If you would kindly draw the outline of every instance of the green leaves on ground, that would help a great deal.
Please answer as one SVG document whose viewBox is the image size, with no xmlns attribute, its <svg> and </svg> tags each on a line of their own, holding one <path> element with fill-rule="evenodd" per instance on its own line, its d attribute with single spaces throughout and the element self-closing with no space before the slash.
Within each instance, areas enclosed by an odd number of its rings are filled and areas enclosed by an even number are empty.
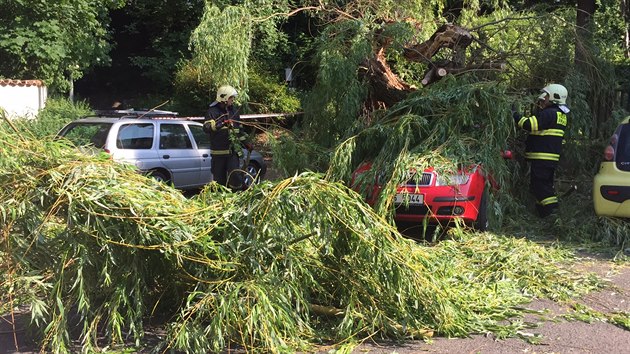
<svg viewBox="0 0 630 354">
<path fill-rule="evenodd" d="M 436 333 L 453 337 L 489 331 L 512 336 L 523 326 L 522 321 L 505 322 L 523 313 L 521 306 L 533 296 L 565 298 L 596 287 L 597 282 L 563 270 L 560 264 L 571 256 L 565 252 L 506 237 L 474 234 L 455 229 L 453 239 L 430 248 L 403 238 L 353 191 L 338 183 L 329 182 L 314 174 L 304 174 L 274 183 L 266 182 L 243 193 L 232 194 L 213 184 L 193 199 L 185 199 L 180 192 L 136 173 L 132 168 L 111 161 L 107 156 L 88 157 L 59 141 L 20 139 L 0 128 L 0 213 L 3 225 L 0 243 L 2 303 L 30 304 L 42 331 L 43 345 L 58 352 L 72 352 L 70 338 L 73 318 L 78 321 L 84 351 L 93 351 L 97 345 L 116 345 L 132 339 L 138 347 L 142 341 L 144 320 L 149 317 L 168 318 L 168 336 L 162 346 L 192 352 L 218 351 L 237 345 L 255 352 L 283 352 L 304 349 L 321 342 L 350 343 L 368 338 L 424 338 Z M 104 333 L 108 343 L 95 340 Z"/>
</svg>

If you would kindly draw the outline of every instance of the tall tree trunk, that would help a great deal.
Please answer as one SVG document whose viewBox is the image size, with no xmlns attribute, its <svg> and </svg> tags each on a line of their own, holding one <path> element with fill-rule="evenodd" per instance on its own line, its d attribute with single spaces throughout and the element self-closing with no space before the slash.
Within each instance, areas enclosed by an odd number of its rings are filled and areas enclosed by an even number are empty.
<svg viewBox="0 0 630 354">
<path fill-rule="evenodd" d="M 621 0 L 621 10 L 622 16 L 624 20 L 624 53 L 626 58 L 630 58 L 630 5 L 627 0 Z"/>
<path fill-rule="evenodd" d="M 596 8 L 595 0 L 578 0 L 577 3 L 578 7 L 576 21 L 576 35 L 575 62 L 579 69 L 587 65 L 589 55 L 589 51 L 592 41 L 592 33 L 591 29 L 592 25 L 592 18 L 595 12 Z"/>
<path fill-rule="evenodd" d="M 599 75 L 592 51 L 592 37 L 593 19 L 596 9 L 596 0 L 577 0 L 576 32 L 575 55 L 575 64 L 577 69 L 587 78 L 591 81 L 589 99 L 589 105 L 591 110 L 592 120 L 591 137 L 596 138 L 601 135 L 600 128 L 611 115 L 614 90 L 614 83 L 607 82 Z"/>
</svg>

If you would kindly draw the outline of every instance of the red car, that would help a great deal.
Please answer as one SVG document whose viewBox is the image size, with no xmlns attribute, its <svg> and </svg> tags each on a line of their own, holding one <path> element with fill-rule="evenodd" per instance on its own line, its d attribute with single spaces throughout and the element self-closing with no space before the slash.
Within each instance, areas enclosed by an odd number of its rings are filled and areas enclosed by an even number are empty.
<svg viewBox="0 0 630 354">
<path fill-rule="evenodd" d="M 495 185 L 494 180 L 488 176 L 480 165 L 475 165 L 459 171 L 456 175 L 446 178 L 442 177 L 435 169 L 429 168 L 423 171 L 421 176 L 415 176 L 416 172 L 411 170 L 411 178 L 397 187 L 394 203 L 396 208 L 395 217 L 396 222 L 409 222 L 421 224 L 428 218 L 428 223 L 445 225 L 457 218 L 478 230 L 482 231 L 486 230 L 488 225 L 486 180 L 490 180 L 491 185 Z M 374 205 L 383 187 L 378 181 L 368 189 L 366 200 L 370 205 Z M 368 171 L 372 167 L 371 163 L 362 163 L 353 174 L 353 185 L 359 175 Z M 360 186 L 355 186 L 356 190 Z"/>
</svg>

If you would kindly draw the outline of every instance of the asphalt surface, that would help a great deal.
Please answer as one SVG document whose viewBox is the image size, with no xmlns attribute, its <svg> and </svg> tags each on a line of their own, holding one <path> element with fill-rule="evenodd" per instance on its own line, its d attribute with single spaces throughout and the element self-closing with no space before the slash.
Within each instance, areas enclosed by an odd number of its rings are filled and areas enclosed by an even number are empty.
<svg viewBox="0 0 630 354">
<path fill-rule="evenodd" d="M 622 328 L 608 322 L 596 321 L 589 323 L 567 319 L 562 315 L 574 313 L 574 304 L 578 303 L 603 314 L 624 313 L 630 317 L 630 264 L 619 265 L 605 259 L 585 258 L 576 264 L 576 269 L 582 272 L 593 272 L 607 281 L 608 285 L 600 291 L 591 293 L 567 303 L 559 303 L 544 299 L 533 300 L 527 307 L 534 310 L 541 310 L 545 312 L 543 316 L 528 314 L 523 320 L 535 323 L 539 326 L 523 332 L 520 338 L 498 339 L 491 335 L 475 335 L 468 338 L 435 338 L 428 342 L 420 341 L 411 341 L 403 344 L 365 343 L 354 352 L 376 354 L 395 353 L 399 354 L 422 353 L 465 353 L 488 354 L 521 353 L 553 353 L 557 354 L 564 353 L 622 354 L 630 353 L 630 330 Z M 529 343 L 533 339 L 538 339 L 538 344 Z"/>
</svg>

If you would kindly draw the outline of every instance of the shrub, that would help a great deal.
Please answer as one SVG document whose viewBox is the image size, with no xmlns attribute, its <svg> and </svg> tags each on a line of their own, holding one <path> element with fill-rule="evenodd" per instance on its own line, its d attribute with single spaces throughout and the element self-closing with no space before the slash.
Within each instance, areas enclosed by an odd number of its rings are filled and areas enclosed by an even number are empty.
<svg viewBox="0 0 630 354">
<path fill-rule="evenodd" d="M 291 113 L 301 111 L 301 104 L 300 100 L 295 92 L 291 92 L 287 85 L 280 81 L 273 75 L 264 71 L 250 70 L 249 77 L 249 108 L 258 113 L 268 113 L 272 112 L 279 113 Z"/>
<path fill-rule="evenodd" d="M 90 114 L 92 110 L 86 102 L 81 101 L 74 103 L 67 99 L 63 98 L 51 98 L 46 101 L 46 107 L 39 113 L 35 119 L 24 117 L 18 118 L 12 121 L 14 126 L 22 133 L 27 133 L 36 138 L 40 138 L 54 135 L 66 124 L 83 116 Z"/>
<path fill-rule="evenodd" d="M 214 97 L 211 94 L 214 84 L 209 81 L 203 81 L 202 77 L 199 75 L 199 71 L 192 62 L 187 62 L 180 66 L 180 67 L 175 75 L 173 103 L 173 109 L 183 115 L 190 115 L 195 116 L 203 114 Z"/>
</svg>

